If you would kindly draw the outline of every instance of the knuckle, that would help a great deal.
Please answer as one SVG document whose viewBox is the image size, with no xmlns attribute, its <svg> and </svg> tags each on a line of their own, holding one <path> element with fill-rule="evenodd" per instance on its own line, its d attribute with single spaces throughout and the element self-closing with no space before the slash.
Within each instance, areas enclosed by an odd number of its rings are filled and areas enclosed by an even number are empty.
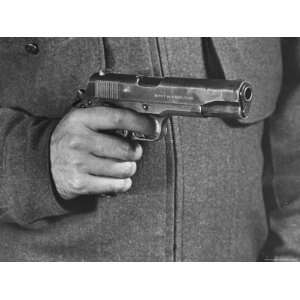
<svg viewBox="0 0 300 300">
<path fill-rule="evenodd" d="M 71 189 L 78 194 L 80 194 L 84 192 L 84 188 L 85 186 L 83 181 L 81 177 L 79 176 L 81 175 L 75 174 L 72 178 L 70 182 Z"/>
<path fill-rule="evenodd" d="M 82 145 L 82 138 L 79 136 L 75 134 L 71 134 L 66 138 L 67 140 L 66 142 L 69 148 L 76 149 L 80 148 Z"/>
<path fill-rule="evenodd" d="M 76 157 L 73 161 L 73 166 L 76 171 L 80 173 L 83 172 L 87 171 L 86 170 L 86 164 L 81 160 L 77 158 Z"/>
</svg>

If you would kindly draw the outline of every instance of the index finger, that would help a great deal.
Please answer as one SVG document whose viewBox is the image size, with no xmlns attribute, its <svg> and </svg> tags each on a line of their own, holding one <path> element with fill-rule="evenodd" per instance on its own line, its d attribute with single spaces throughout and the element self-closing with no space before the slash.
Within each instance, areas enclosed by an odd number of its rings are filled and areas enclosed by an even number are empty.
<svg viewBox="0 0 300 300">
<path fill-rule="evenodd" d="M 134 131 L 139 132 L 146 135 L 151 135 L 155 133 L 155 125 L 152 119 L 146 116 L 127 109 L 108 107 L 89 107 L 91 108 L 80 109 L 80 120 L 89 128 L 95 131 L 100 130 L 117 130 L 115 129 Z"/>
</svg>

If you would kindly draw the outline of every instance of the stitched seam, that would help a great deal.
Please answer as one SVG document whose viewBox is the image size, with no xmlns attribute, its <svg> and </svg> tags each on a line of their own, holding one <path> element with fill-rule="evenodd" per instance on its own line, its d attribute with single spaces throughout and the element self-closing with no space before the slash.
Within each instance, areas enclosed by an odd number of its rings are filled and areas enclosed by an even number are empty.
<svg viewBox="0 0 300 300">
<path fill-rule="evenodd" d="M 172 131 L 173 148 L 174 158 L 174 179 L 175 177 L 174 184 L 174 239 L 175 245 L 178 245 L 178 229 L 180 230 L 180 253 L 179 250 L 176 246 L 176 250 L 174 253 L 176 262 L 179 255 L 179 260 L 182 260 L 183 254 L 183 210 L 184 194 L 182 194 L 181 204 L 179 207 L 178 188 L 178 150 L 182 151 L 181 152 L 181 165 L 183 165 L 182 150 L 182 146 L 180 140 L 180 132 L 178 132 L 178 136 L 176 136 L 175 129 L 175 125 L 174 121 L 179 125 L 179 117 L 171 117 L 170 120 Z M 170 75 L 171 71 L 170 65 L 170 60 L 167 49 L 167 45 L 166 38 L 163 38 L 164 46 L 165 47 L 166 65 L 167 75 Z M 184 188 L 184 180 L 183 175 L 181 177 L 182 185 Z M 177 221 L 180 220 L 180 228 L 178 228 Z M 178 210 L 180 210 L 180 216 L 178 216 Z M 181 126 L 177 126 L 178 129 Z M 183 189 L 182 187 L 182 193 Z"/>
</svg>

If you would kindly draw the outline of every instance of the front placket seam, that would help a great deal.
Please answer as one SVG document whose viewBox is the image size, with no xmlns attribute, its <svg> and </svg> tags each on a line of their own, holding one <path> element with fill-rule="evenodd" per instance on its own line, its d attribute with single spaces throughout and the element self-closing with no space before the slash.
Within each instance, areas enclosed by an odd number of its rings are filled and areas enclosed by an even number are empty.
<svg viewBox="0 0 300 300">
<path fill-rule="evenodd" d="M 174 160 L 174 188 L 173 192 L 174 202 L 174 254 L 173 261 L 181 261 L 183 256 L 182 251 L 183 247 L 182 246 L 183 241 L 182 234 L 182 212 L 183 200 L 180 201 L 179 192 L 179 183 L 181 182 L 183 186 L 183 180 L 178 172 L 182 163 L 179 162 L 178 150 L 180 149 L 179 122 L 179 118 L 177 117 L 170 118 L 168 129 L 170 134 L 172 144 Z M 167 51 L 167 47 L 166 43 L 165 38 L 157 38 L 157 41 L 160 52 L 160 58 L 163 75 L 167 76 L 171 75 L 170 68 L 170 64 Z"/>
</svg>

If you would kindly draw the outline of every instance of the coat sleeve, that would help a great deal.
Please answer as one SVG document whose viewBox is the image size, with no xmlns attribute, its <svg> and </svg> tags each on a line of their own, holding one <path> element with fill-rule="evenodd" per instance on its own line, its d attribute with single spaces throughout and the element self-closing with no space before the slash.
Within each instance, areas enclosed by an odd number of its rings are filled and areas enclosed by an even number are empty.
<svg viewBox="0 0 300 300">
<path fill-rule="evenodd" d="M 0 107 L 0 145 L 1 149 L 0 154 L 0 222 L 12 222 L 21 225 L 27 225 L 43 218 L 50 216 L 65 214 L 66 211 L 57 201 L 51 178 L 49 162 L 49 143 L 51 134 L 56 125 L 59 120 L 34 117 L 20 110 Z"/>
<path fill-rule="evenodd" d="M 264 251 L 264 260 L 270 260 L 281 261 L 300 260 L 300 39 L 292 38 L 287 38 L 282 40 L 283 65 L 283 81 L 281 94 L 276 111 L 268 122 L 268 132 L 272 170 L 271 182 L 273 189 L 272 195 L 277 207 L 271 211 L 269 221 L 270 231 L 269 238 Z M 268 201 L 272 199 L 265 199 Z"/>
</svg>

